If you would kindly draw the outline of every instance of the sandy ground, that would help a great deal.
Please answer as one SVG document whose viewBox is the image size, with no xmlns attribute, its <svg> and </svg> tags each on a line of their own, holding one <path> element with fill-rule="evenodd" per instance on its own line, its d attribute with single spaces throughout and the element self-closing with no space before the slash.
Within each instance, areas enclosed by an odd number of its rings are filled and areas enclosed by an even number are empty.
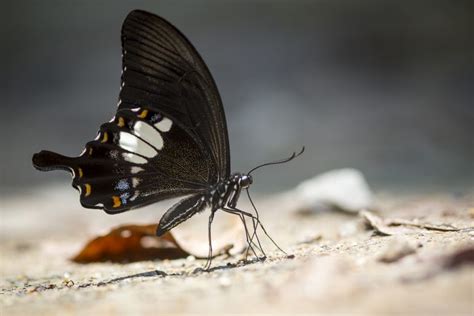
<svg viewBox="0 0 474 316">
<path fill-rule="evenodd" d="M 0 252 L 0 306 L 2 315 L 75 315 L 190 314 L 291 314 L 295 313 L 369 315 L 474 315 L 474 267 L 473 263 L 474 241 L 474 195 L 427 194 L 414 196 L 387 194 L 378 194 L 376 213 L 385 218 L 415 219 L 436 224 L 449 224 L 462 229 L 458 231 L 441 231 L 410 227 L 394 227 L 394 236 L 381 236 L 366 228 L 360 215 L 329 211 L 305 215 L 298 214 L 288 195 L 256 198 L 268 231 L 293 258 L 288 258 L 268 242 L 263 243 L 269 257 L 263 262 L 239 262 L 240 257 L 218 258 L 213 261 L 213 268 L 209 273 L 198 269 L 206 263 L 191 256 L 185 259 L 118 264 L 105 263 L 82 265 L 67 260 L 90 238 L 120 223 L 155 223 L 168 203 L 117 216 L 108 216 L 98 211 L 80 210 L 74 190 L 46 188 L 32 194 L 2 200 Z M 196 235 L 205 233 L 205 216 L 204 221 L 196 224 Z"/>
</svg>

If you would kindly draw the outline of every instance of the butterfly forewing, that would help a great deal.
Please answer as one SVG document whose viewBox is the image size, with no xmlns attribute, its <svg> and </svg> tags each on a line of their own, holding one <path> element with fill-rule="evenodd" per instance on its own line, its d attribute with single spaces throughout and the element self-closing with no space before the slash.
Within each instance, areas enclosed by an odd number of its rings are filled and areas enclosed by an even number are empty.
<svg viewBox="0 0 474 316">
<path fill-rule="evenodd" d="M 127 17 L 122 27 L 123 69 L 119 108 L 131 108 L 138 104 L 150 106 L 167 114 L 180 124 L 197 138 L 208 153 L 214 164 L 211 182 L 228 177 L 230 173 L 230 158 L 226 122 L 221 100 L 214 81 L 209 71 L 200 56 L 190 42 L 171 24 L 158 16 L 142 11 L 132 11 Z"/>
</svg>

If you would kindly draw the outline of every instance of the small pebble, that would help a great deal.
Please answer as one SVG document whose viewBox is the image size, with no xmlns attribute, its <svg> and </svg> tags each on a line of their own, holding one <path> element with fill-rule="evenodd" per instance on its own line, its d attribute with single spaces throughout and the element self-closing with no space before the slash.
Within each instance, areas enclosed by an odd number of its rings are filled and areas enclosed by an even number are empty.
<svg viewBox="0 0 474 316">
<path fill-rule="evenodd" d="M 75 283 L 71 280 L 64 280 L 63 283 L 63 285 L 69 288 L 73 287 Z"/>
</svg>

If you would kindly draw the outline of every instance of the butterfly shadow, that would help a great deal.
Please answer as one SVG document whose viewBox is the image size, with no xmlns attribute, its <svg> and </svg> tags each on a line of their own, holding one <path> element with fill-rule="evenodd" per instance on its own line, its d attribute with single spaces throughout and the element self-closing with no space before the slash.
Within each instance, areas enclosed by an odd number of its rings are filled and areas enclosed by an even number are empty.
<svg viewBox="0 0 474 316">
<path fill-rule="evenodd" d="M 168 273 L 161 270 L 154 270 L 143 272 L 133 274 L 121 277 L 115 278 L 110 280 L 97 283 L 97 286 L 104 286 L 120 282 L 125 280 L 129 280 L 139 278 L 157 278 L 185 276 L 194 276 L 206 273 L 210 273 L 216 271 L 225 270 L 229 270 L 242 267 L 264 261 L 260 258 L 256 258 L 248 260 L 239 260 L 238 262 L 232 263 L 228 262 L 228 263 L 216 266 L 209 269 L 205 269 L 199 267 L 193 270 L 192 272 L 184 271 L 173 273 Z"/>
</svg>

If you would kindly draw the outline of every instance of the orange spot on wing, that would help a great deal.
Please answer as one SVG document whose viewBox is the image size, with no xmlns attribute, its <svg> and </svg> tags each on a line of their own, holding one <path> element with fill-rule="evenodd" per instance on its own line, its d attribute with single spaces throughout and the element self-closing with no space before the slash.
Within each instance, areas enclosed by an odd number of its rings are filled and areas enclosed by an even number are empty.
<svg viewBox="0 0 474 316">
<path fill-rule="evenodd" d="M 112 196 L 113 202 L 113 207 L 116 208 L 121 206 L 121 201 L 119 197 L 117 196 Z"/>
<path fill-rule="evenodd" d="M 102 141 L 100 142 L 103 143 L 107 142 L 108 138 L 108 136 L 107 132 L 104 132 Z"/>
<path fill-rule="evenodd" d="M 123 118 L 121 117 L 118 118 L 118 123 L 117 123 L 119 127 L 123 127 L 125 126 L 125 122 Z"/>
<path fill-rule="evenodd" d="M 148 113 L 148 109 L 147 111 L 146 109 L 142 111 L 141 114 L 138 115 L 139 118 L 146 118 L 146 117 Z"/>
<path fill-rule="evenodd" d="M 83 172 L 82 168 L 78 168 L 78 172 L 79 178 L 82 178 L 83 176 Z"/>
<path fill-rule="evenodd" d="M 86 197 L 90 195 L 91 193 L 91 185 L 87 183 L 85 185 L 85 192 L 84 196 Z"/>
</svg>

